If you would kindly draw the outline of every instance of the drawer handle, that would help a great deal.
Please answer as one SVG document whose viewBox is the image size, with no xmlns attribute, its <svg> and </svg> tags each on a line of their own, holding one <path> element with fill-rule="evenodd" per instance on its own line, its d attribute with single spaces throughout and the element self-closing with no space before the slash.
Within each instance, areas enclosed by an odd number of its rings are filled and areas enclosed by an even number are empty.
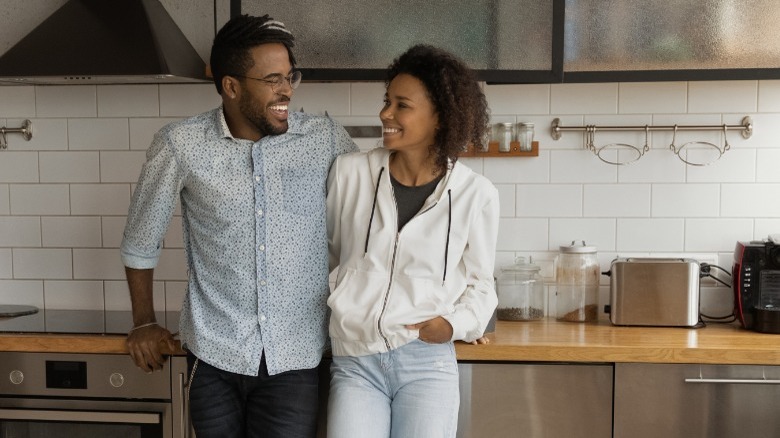
<svg viewBox="0 0 780 438">
<path fill-rule="evenodd" d="M 716 379 L 694 378 L 686 378 L 685 381 L 687 383 L 710 383 L 733 384 L 756 384 L 775 385 L 780 384 L 780 380 L 774 379 Z"/>
</svg>

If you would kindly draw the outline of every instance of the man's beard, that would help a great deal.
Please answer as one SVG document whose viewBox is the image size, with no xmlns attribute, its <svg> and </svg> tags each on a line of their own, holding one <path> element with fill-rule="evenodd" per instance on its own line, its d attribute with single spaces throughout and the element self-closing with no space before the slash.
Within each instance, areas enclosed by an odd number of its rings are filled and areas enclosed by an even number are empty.
<svg viewBox="0 0 780 438">
<path fill-rule="evenodd" d="M 276 126 L 271 123 L 265 108 L 258 108 L 258 105 L 254 104 L 248 96 L 245 95 L 240 98 L 239 104 L 239 108 L 241 112 L 258 130 L 262 136 L 284 134 L 288 128 L 286 120 L 282 126 Z M 276 102 L 279 103 L 289 103 L 287 102 Z"/>
</svg>

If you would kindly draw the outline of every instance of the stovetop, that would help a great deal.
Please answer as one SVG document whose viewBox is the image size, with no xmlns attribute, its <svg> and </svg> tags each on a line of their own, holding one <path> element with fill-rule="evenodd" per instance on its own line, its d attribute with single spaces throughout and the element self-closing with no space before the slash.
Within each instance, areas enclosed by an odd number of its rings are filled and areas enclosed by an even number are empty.
<svg viewBox="0 0 780 438">
<path fill-rule="evenodd" d="M 79 334 L 127 334 L 133 325 L 131 311 L 75 310 L 51 310 L 41 309 L 37 313 L 12 317 L 0 317 L 0 332 L 11 333 L 56 333 Z M 156 312 L 156 319 L 159 324 L 174 333 L 178 332 L 179 320 L 179 312 Z"/>
</svg>

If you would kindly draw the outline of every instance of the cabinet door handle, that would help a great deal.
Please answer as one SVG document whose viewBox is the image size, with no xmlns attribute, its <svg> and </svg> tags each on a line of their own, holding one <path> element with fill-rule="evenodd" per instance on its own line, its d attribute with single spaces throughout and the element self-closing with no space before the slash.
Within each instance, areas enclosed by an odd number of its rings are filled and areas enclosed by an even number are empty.
<svg viewBox="0 0 780 438">
<path fill-rule="evenodd" d="M 772 385 L 776 385 L 780 384 L 780 380 L 774 379 L 716 379 L 694 378 L 686 378 L 684 381 L 687 383 L 706 383 L 729 384 L 753 384 Z"/>
</svg>

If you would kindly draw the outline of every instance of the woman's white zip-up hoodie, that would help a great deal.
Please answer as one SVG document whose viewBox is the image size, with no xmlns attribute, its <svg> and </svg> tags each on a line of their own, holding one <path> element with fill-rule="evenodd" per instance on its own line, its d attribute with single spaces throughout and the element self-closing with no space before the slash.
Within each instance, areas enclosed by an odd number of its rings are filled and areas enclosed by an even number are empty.
<svg viewBox="0 0 780 438">
<path fill-rule="evenodd" d="M 398 232 L 398 215 L 389 173 L 390 152 L 383 148 L 338 156 L 332 167 L 328 178 L 327 217 L 331 270 L 338 266 L 336 285 L 328 300 L 331 313 L 329 326 L 333 356 L 362 356 L 396 349 L 417 338 L 419 331 L 406 329 L 405 325 L 419 323 L 441 315 L 453 326 L 452 340 L 473 341 L 481 337 L 497 304 L 493 275 L 499 216 L 499 201 L 497 189 L 484 177 L 475 173 L 465 165 L 457 163 L 446 173 L 420 211 Z"/>
</svg>

